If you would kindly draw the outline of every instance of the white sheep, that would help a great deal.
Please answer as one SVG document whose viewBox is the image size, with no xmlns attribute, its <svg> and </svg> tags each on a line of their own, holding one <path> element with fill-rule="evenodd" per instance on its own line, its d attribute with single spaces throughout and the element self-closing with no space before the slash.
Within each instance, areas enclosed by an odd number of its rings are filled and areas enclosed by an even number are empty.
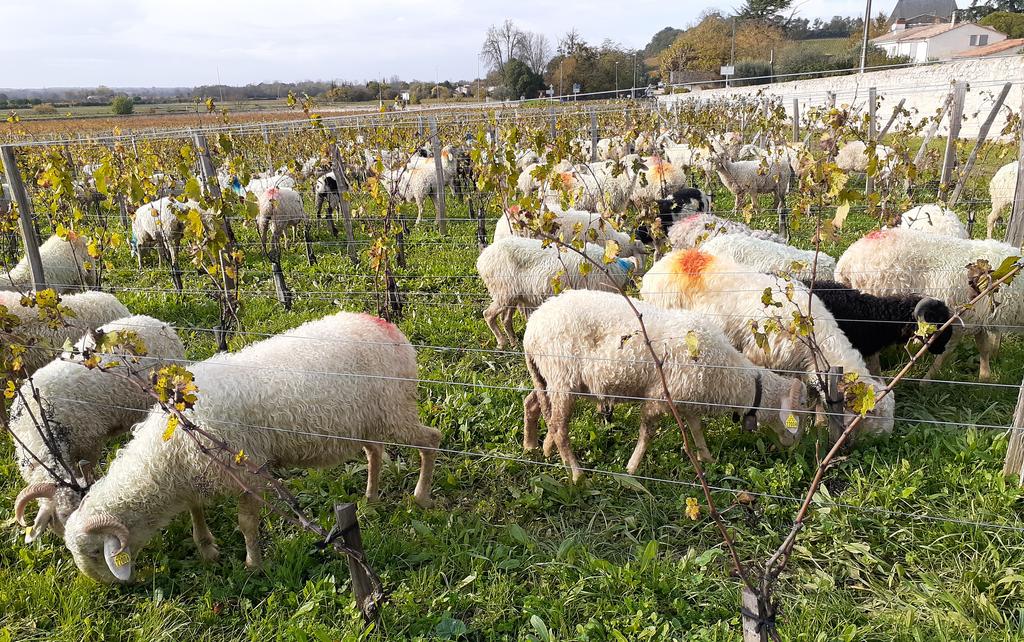
<svg viewBox="0 0 1024 642">
<path fill-rule="evenodd" d="M 633 240 L 629 234 L 617 230 L 612 221 L 594 212 L 570 209 L 564 210 L 557 206 L 551 206 L 543 216 L 550 217 L 557 226 L 556 235 L 566 243 L 574 241 L 604 245 L 610 240 L 615 241 L 619 247 L 618 256 L 625 258 L 636 257 L 641 263 L 647 252 L 643 243 Z M 493 238 L 493 242 L 513 236 L 519 236 L 527 238 L 539 238 L 529 228 L 516 226 L 510 219 L 506 212 L 497 221 Z"/>
<path fill-rule="evenodd" d="M 19 293 L 0 291 L 0 306 L 6 307 L 8 312 L 18 317 L 20 324 L 14 328 L 12 341 L 27 348 L 23 358 L 23 367 L 26 375 L 30 375 L 60 354 L 66 340 L 76 341 L 88 331 L 120 318 L 131 316 L 129 310 L 111 294 L 95 291 L 66 295 L 61 298 L 60 305 L 71 312 L 52 328 L 48 320 L 40 320 L 38 309 L 21 306 Z"/>
<path fill-rule="evenodd" d="M 260 193 L 257 200 L 259 212 L 256 219 L 256 226 L 262 243 L 266 243 L 268 230 L 270 234 L 270 249 L 272 258 L 279 257 L 281 237 L 289 230 L 297 230 L 301 227 L 304 237 L 308 262 L 311 266 L 315 261 L 312 250 L 309 234 L 309 220 L 303 205 L 301 195 L 293 189 L 272 187 Z"/>
<path fill-rule="evenodd" d="M 80 482 L 89 480 L 79 478 L 80 467 L 90 472 L 98 465 L 105 444 L 145 418 L 154 400 L 143 388 L 152 372 L 168 362 L 180 362 L 185 356 L 184 346 L 173 329 L 165 322 L 146 316 L 132 316 L 106 324 L 78 340 L 77 351 L 94 350 L 104 334 L 131 331 L 143 342 L 144 350 L 134 359 L 120 355 L 102 355 L 101 364 L 109 367 L 116 361 L 122 364 L 107 371 L 58 358 L 34 373 L 30 382 L 24 382 L 12 405 L 9 430 L 15 437 L 15 458 L 27 486 L 18 495 L 15 505 L 15 519 L 25 527 L 24 512 L 30 501 L 39 500 L 39 510 L 25 542 L 35 541 L 51 525 L 58 535 L 63 535 L 63 524 L 81 500 L 81 494 L 70 487 L 56 484 L 49 470 L 66 477 L 68 473 L 61 465 L 71 466 Z M 51 431 L 46 442 L 42 436 L 47 429 Z"/>
<path fill-rule="evenodd" d="M 835 259 L 826 253 L 803 250 L 790 246 L 741 234 L 725 234 L 709 239 L 700 245 L 700 251 L 716 256 L 726 257 L 748 268 L 765 273 L 786 273 L 798 279 L 832 279 L 835 271 Z"/>
<path fill-rule="evenodd" d="M 417 209 L 416 225 L 422 221 L 424 203 L 431 195 L 443 197 L 445 188 L 452 184 L 456 169 L 456 163 L 452 156 L 452 149 L 447 146 L 441 151 L 442 184 L 438 186 L 438 177 L 434 159 L 421 157 L 416 155 L 410 158 L 406 166 L 396 170 L 386 170 L 382 176 L 389 193 L 397 196 L 405 202 L 415 202 Z"/>
<path fill-rule="evenodd" d="M 1008 257 L 1021 256 L 1019 248 L 994 240 L 972 240 L 906 230 L 897 228 L 872 232 L 850 246 L 837 262 L 836 280 L 856 289 L 878 296 L 916 294 L 930 296 L 943 301 L 953 310 L 957 310 L 979 293 L 968 266 L 983 258 L 995 269 Z M 994 297 L 986 297 L 960 315 L 965 328 L 955 333 L 944 353 L 936 358 L 928 372 L 928 378 L 936 374 L 962 334 L 974 335 L 980 355 L 979 379 L 986 381 L 991 377 L 990 359 L 997 347 L 1000 336 L 1010 328 L 1024 325 L 1024 280 L 1016 279 L 1009 285 L 1004 285 Z"/>
<path fill-rule="evenodd" d="M 584 250 L 590 262 L 574 251 L 554 246 L 544 247 L 544 241 L 529 238 L 509 237 L 498 240 L 483 250 L 477 260 L 477 270 L 491 297 L 491 303 L 483 312 L 484 319 L 502 349 L 506 344 L 517 345 L 517 340 L 512 323 L 515 310 L 520 308 L 529 318 L 529 313 L 556 292 L 554 283 L 557 279 L 565 289 L 615 290 L 626 285 L 638 267 L 636 259 L 620 258 L 606 265 L 607 273 L 593 265 L 592 260 L 603 266 L 604 246 L 587 243 Z M 498 316 L 503 323 L 499 329 Z"/>
<path fill-rule="evenodd" d="M 846 172 L 854 172 L 863 173 L 867 171 L 870 161 L 867 152 L 867 146 L 863 141 L 855 140 L 847 143 L 840 148 L 836 157 L 836 164 L 838 168 Z M 896 153 L 893 148 L 877 143 L 875 147 L 876 171 L 876 178 L 883 181 L 891 172 L 897 159 Z"/>
<path fill-rule="evenodd" d="M 256 465 L 283 468 L 332 467 L 351 459 L 362 449 L 368 458 L 367 498 L 377 498 L 384 443 L 400 443 L 420 449 L 421 469 L 414 495 L 417 503 L 428 506 L 435 456 L 442 434 L 420 422 L 417 400 L 417 363 L 414 348 L 394 325 L 373 316 L 343 312 L 306 324 L 233 353 L 223 353 L 191 367 L 198 389 L 196 406 L 185 413 L 190 420 Z M 131 579 L 132 557 L 182 510 L 226 495 L 239 496 L 239 525 L 246 543 L 246 565 L 255 567 L 261 563 L 259 540 L 260 501 L 243 493 L 230 474 L 200 451 L 195 441 L 179 429 L 166 439 L 168 415 L 156 408 L 133 431 L 133 439 L 119 451 L 104 477 L 95 483 L 65 525 L 65 541 L 81 571 L 102 583 Z M 257 480 L 234 466 L 231 454 L 221 460 L 254 485 Z"/>
<path fill-rule="evenodd" d="M 682 309 L 706 315 L 708 320 L 721 328 L 736 348 L 757 365 L 776 370 L 800 370 L 810 373 L 813 384 L 815 372 L 827 372 L 830 366 L 842 366 L 845 374 L 855 374 L 878 394 L 885 386 L 872 377 L 862 355 L 853 347 L 825 305 L 801 283 L 775 276 L 755 272 L 724 256 L 715 256 L 697 249 L 671 252 L 657 262 L 644 277 L 640 294 L 645 301 L 666 309 Z M 860 425 L 860 430 L 871 434 L 892 432 L 895 400 L 891 393 L 880 401 Z M 801 333 L 789 327 L 797 314 L 813 320 L 814 338 L 819 350 L 814 351 Z M 754 331 L 755 324 L 761 334 L 767 335 L 760 342 Z M 764 303 L 765 292 L 769 292 L 774 302 Z M 790 298 L 785 294 L 790 287 L 793 293 Z M 773 325 L 781 326 L 775 332 L 769 328 Z"/>
<path fill-rule="evenodd" d="M 786 245 L 786 241 L 775 233 L 765 230 L 753 229 L 742 223 L 734 221 L 709 213 L 695 213 L 672 224 L 668 231 L 668 238 L 673 248 L 677 250 L 696 247 L 710 239 L 723 234 L 741 234 L 779 244 Z"/>
<path fill-rule="evenodd" d="M 258 194 L 263 193 L 273 188 L 294 190 L 296 185 L 296 180 L 287 174 L 271 173 L 269 174 L 265 173 L 262 175 L 258 175 L 252 178 L 246 186 L 246 191 Z"/>
<path fill-rule="evenodd" d="M 904 229 L 912 230 L 944 235 L 964 239 L 969 238 L 968 232 L 956 212 L 936 203 L 917 206 L 902 213 L 899 219 L 899 226 Z"/>
<path fill-rule="evenodd" d="M 723 151 L 712 155 L 711 162 L 724 186 L 731 192 L 735 200 L 734 208 L 738 210 L 744 207 L 744 201 L 749 199 L 752 208 L 757 208 L 757 197 L 762 194 L 771 194 L 773 198 L 773 208 L 779 209 L 785 206 L 785 198 L 789 191 L 792 171 L 789 161 L 769 156 L 758 160 L 730 161 Z"/>
<path fill-rule="evenodd" d="M 987 238 L 992 238 L 995 226 L 999 223 L 1003 211 L 1015 201 L 1017 176 L 1019 169 L 1019 161 L 1014 161 L 1001 167 L 992 178 L 989 185 L 989 190 L 991 205 L 991 211 L 987 219 Z"/>
<path fill-rule="evenodd" d="M 176 269 L 178 252 L 185 225 L 184 218 L 190 210 L 195 210 L 203 216 L 210 216 L 198 208 L 199 204 L 194 201 L 181 202 L 171 197 L 164 197 L 153 202 L 145 204 L 137 209 L 132 219 L 132 235 L 131 242 L 138 259 L 139 269 L 143 268 L 143 252 L 148 249 L 156 249 L 161 262 L 165 253 L 168 257 L 171 266 Z"/>
<path fill-rule="evenodd" d="M 39 248 L 44 277 L 48 287 L 59 293 L 78 292 L 98 286 L 98 271 L 93 268 L 94 260 L 88 254 L 84 237 L 71 232 L 66 240 L 54 235 L 48 238 Z M 21 291 L 32 289 L 32 274 L 27 257 L 23 257 L 9 273 L 0 273 L 0 291 L 16 290 Z"/>
<path fill-rule="evenodd" d="M 536 449 L 538 421 L 542 413 L 549 427 L 544 446 L 546 455 L 556 445 L 575 482 L 582 473 L 569 443 L 569 421 L 577 395 L 587 395 L 599 402 L 635 402 L 643 399 L 639 439 L 626 468 L 633 475 L 640 465 L 657 418 L 667 413 L 662 383 L 640 332 L 640 325 L 626 298 L 619 294 L 589 291 L 570 291 L 546 301 L 530 316 L 524 337 L 524 352 L 534 389 L 524 400 L 524 449 Z M 789 379 L 757 367 L 731 346 L 722 332 L 697 315 L 660 309 L 642 301 L 630 300 L 642 316 L 648 334 L 661 361 L 672 397 L 693 433 L 699 457 L 706 461 L 714 460 L 703 437 L 700 417 L 744 412 L 744 424 L 753 429 L 757 423 L 771 427 L 785 446 L 800 438 L 798 414 L 805 404 L 805 388 L 798 379 Z"/>
<path fill-rule="evenodd" d="M 683 188 L 687 186 L 687 178 L 685 169 L 672 163 L 659 155 L 645 157 L 641 159 L 646 168 L 634 173 L 632 162 L 627 165 L 626 171 L 631 174 L 636 173 L 638 177 L 634 184 L 630 197 L 631 202 L 639 209 L 649 205 L 655 201 L 665 198 Z M 630 156 L 630 159 L 638 157 Z"/>
</svg>

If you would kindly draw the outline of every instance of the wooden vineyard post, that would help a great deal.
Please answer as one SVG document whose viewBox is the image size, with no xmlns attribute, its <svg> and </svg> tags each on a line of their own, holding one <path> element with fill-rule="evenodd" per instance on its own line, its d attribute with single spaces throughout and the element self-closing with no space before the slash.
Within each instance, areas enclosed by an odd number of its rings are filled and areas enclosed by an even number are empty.
<svg viewBox="0 0 1024 642">
<path fill-rule="evenodd" d="M 880 140 L 884 138 L 900 113 L 906 101 L 906 98 L 901 98 L 897 105 L 893 110 L 886 124 L 878 134 L 878 139 Z"/>
<path fill-rule="evenodd" d="M 597 116 L 596 111 L 592 109 L 590 113 L 591 137 L 591 155 L 590 162 L 597 162 L 597 149 L 599 138 L 599 133 Z"/>
<path fill-rule="evenodd" d="M 965 81 L 957 81 L 954 88 L 954 95 L 950 110 L 948 136 L 944 156 L 942 171 L 940 179 L 940 200 L 945 200 L 950 191 L 950 183 L 956 163 L 956 147 L 961 128 L 967 85 Z"/>
<path fill-rule="evenodd" d="M 267 155 L 268 170 L 272 175 L 274 172 L 274 165 L 270 143 L 269 132 L 267 126 L 263 125 L 261 128 L 262 132 L 262 136 Z"/>
<path fill-rule="evenodd" d="M 844 398 L 839 385 L 843 377 L 844 369 L 839 366 L 832 366 L 827 375 L 826 397 L 827 419 L 829 434 L 829 443 L 834 444 L 845 430 Z"/>
<path fill-rule="evenodd" d="M 1018 171 L 1016 179 L 1014 197 L 1010 215 L 1007 225 L 1006 242 L 1019 248 L 1024 242 L 1024 131 L 1022 131 L 1018 154 Z M 1024 102 L 1021 107 L 1024 108 Z"/>
<path fill-rule="evenodd" d="M 953 208 L 957 204 L 976 161 L 981 148 L 986 139 L 991 127 L 1001 108 L 1012 86 L 1012 83 L 1005 83 L 988 116 L 980 128 L 976 142 L 966 162 L 948 202 L 948 207 Z M 975 209 L 971 208 L 968 217 L 968 229 L 969 237 L 973 232 L 975 221 Z"/>
<path fill-rule="evenodd" d="M 767 608 L 759 598 L 757 594 L 748 587 L 744 585 L 741 590 L 741 606 L 743 642 L 769 642 L 770 638 L 768 628 L 765 624 L 769 619 L 769 614 L 765 612 Z"/>
<path fill-rule="evenodd" d="M 553 142 L 557 136 L 557 120 L 556 111 L 554 107 L 550 107 L 549 110 L 550 132 L 550 136 L 552 141 Z"/>
<path fill-rule="evenodd" d="M 877 91 L 876 87 L 870 87 L 868 97 L 868 143 L 876 142 L 876 118 L 877 96 Z M 865 178 L 865 197 L 874 192 L 874 177 L 869 174 Z"/>
<path fill-rule="evenodd" d="M 1007 477 L 1016 477 L 1019 484 L 1024 484 L 1024 381 L 1022 381 L 1011 427 L 1010 434 L 1003 471 L 1003 475 Z"/>
<path fill-rule="evenodd" d="M 358 263 L 358 255 L 355 243 L 351 213 L 351 206 L 347 197 L 349 186 L 340 149 L 336 143 L 331 145 L 330 154 L 332 168 L 338 188 L 338 206 L 342 215 L 346 238 L 346 250 L 352 263 Z"/>
<path fill-rule="evenodd" d="M 221 298 L 221 317 L 219 326 L 215 333 L 218 343 L 218 351 L 228 351 L 227 339 L 230 329 L 233 324 L 237 308 L 236 287 L 236 278 L 232 277 L 224 268 L 234 260 L 231 256 L 234 252 L 236 241 L 228 218 L 224 217 L 222 224 L 227 241 L 219 256 L 221 283 L 223 290 Z M 196 131 L 193 135 L 194 146 L 197 148 L 201 182 L 204 189 L 215 199 L 221 198 L 221 192 L 205 135 Z M 176 264 L 172 268 L 172 276 L 175 280 L 175 285 L 180 289 L 180 272 Z"/>
<path fill-rule="evenodd" d="M 928 146 L 934 138 L 942 121 L 946 114 L 953 100 L 954 92 L 950 92 L 944 100 L 935 119 L 927 130 L 923 139 L 922 144 L 914 158 L 914 164 L 919 172 L 922 170 Z"/>
<path fill-rule="evenodd" d="M 800 116 L 799 99 L 794 97 L 792 104 L 793 107 L 792 112 L 792 141 L 795 143 L 799 142 L 800 138 Z"/>
<path fill-rule="evenodd" d="M 826 108 L 830 110 L 835 108 L 836 104 L 836 94 L 833 92 L 827 92 L 826 97 Z"/>
<path fill-rule="evenodd" d="M 383 596 L 374 586 L 380 586 L 380 579 L 371 575 L 372 571 L 367 563 L 356 513 L 356 505 L 352 503 L 335 504 L 335 515 L 336 523 L 328 537 L 328 542 L 339 537 L 349 551 L 347 557 L 353 593 L 358 607 L 368 622 L 376 619 L 379 603 Z"/>
<path fill-rule="evenodd" d="M 438 133 L 436 117 L 431 116 L 429 121 L 432 147 L 434 158 L 436 178 L 435 200 L 436 222 L 440 234 L 445 234 L 447 226 L 445 194 L 446 183 L 444 175 L 442 157 L 441 158 L 442 150 Z"/>
<path fill-rule="evenodd" d="M 33 212 L 30 199 L 22 181 L 13 146 L 5 145 L 0 148 L 4 172 L 10 189 L 11 196 L 19 211 L 19 219 L 24 248 L 29 263 L 34 291 L 38 291 L 46 289 L 45 277 L 38 246 L 38 241 L 33 218 Z"/>
</svg>

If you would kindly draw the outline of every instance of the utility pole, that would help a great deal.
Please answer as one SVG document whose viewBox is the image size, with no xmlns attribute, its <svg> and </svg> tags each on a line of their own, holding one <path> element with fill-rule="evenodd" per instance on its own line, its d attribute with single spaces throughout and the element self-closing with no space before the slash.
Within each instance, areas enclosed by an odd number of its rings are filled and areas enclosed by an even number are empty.
<svg viewBox="0 0 1024 642">
<path fill-rule="evenodd" d="M 633 79 L 631 91 L 631 99 L 636 100 L 635 91 L 637 83 L 636 81 L 637 71 L 637 54 L 638 53 L 634 52 L 633 57 Z"/>
<path fill-rule="evenodd" d="M 619 61 L 614 61 L 615 79 L 615 97 L 617 100 L 619 90 L 618 75 L 618 71 Z"/>
<path fill-rule="evenodd" d="M 735 73 L 735 56 L 736 34 L 736 16 L 732 16 L 732 31 L 730 65 L 733 69 L 733 73 Z M 730 80 L 731 76 L 726 76 L 726 88 L 731 86 Z"/>
<path fill-rule="evenodd" d="M 860 69 L 861 74 L 865 73 L 869 32 L 870 28 L 871 14 L 872 0 L 866 0 L 866 7 L 864 19 L 864 23 Z"/>
</svg>

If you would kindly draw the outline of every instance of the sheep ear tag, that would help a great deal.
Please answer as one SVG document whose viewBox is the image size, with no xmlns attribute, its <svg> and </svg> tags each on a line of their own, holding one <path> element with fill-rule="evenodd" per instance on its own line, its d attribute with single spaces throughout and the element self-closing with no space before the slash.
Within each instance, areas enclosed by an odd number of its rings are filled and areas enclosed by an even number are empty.
<svg viewBox="0 0 1024 642">
<path fill-rule="evenodd" d="M 131 556 L 127 548 L 120 550 L 121 546 L 119 540 L 115 537 L 111 536 L 104 539 L 104 557 L 110 571 L 116 579 L 127 582 L 129 580 L 132 572 L 132 565 Z"/>
</svg>

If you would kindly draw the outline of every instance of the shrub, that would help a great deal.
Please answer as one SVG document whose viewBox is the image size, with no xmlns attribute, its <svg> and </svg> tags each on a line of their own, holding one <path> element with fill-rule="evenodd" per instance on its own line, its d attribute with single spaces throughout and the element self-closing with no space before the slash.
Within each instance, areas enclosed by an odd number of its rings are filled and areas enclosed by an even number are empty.
<svg viewBox="0 0 1024 642">
<path fill-rule="evenodd" d="M 771 80 L 773 69 L 771 64 L 765 62 L 748 60 L 736 63 L 735 68 L 735 73 L 731 83 L 735 86 L 748 86 L 764 84 L 768 84 Z"/>
<path fill-rule="evenodd" d="M 1014 39 L 1024 37 L 1024 13 L 1015 13 L 1007 11 L 997 11 L 987 15 L 978 22 L 978 24 L 990 27 L 1006 34 L 1008 38 Z"/>
<path fill-rule="evenodd" d="M 45 115 L 55 114 L 57 110 L 52 103 L 41 103 L 32 107 L 32 112 L 36 114 Z"/>
<path fill-rule="evenodd" d="M 114 114 L 121 115 L 127 115 L 132 113 L 134 109 L 134 103 L 130 97 L 126 96 L 116 96 L 111 103 L 111 107 Z"/>
</svg>

